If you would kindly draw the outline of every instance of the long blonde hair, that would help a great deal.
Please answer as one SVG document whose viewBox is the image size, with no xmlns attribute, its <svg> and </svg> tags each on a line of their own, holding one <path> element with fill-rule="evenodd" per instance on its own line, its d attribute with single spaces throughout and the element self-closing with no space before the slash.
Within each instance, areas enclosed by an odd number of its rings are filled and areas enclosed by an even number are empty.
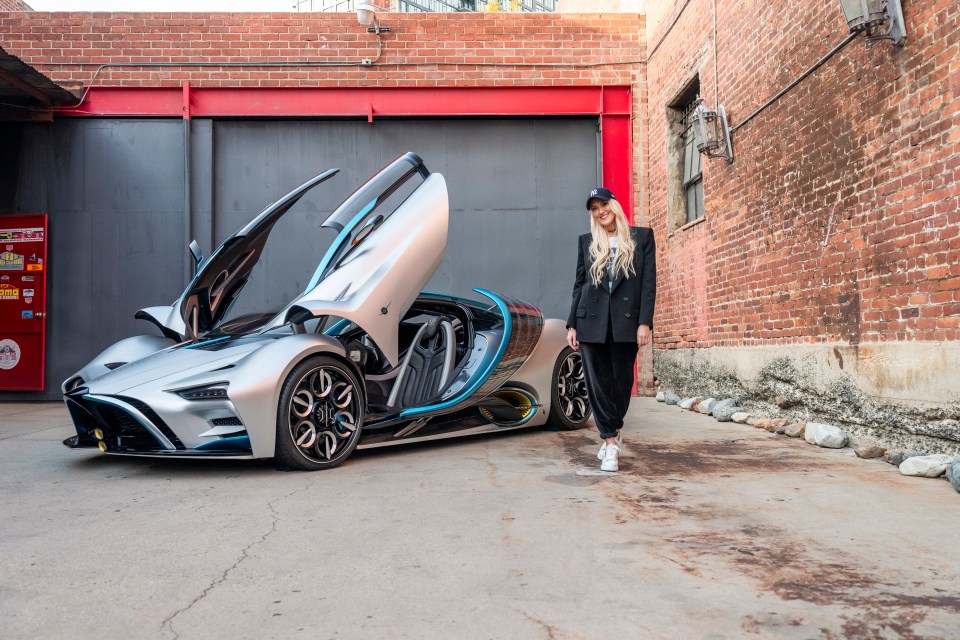
<svg viewBox="0 0 960 640">
<path fill-rule="evenodd" d="M 616 236 L 618 240 L 618 249 L 614 261 L 612 278 L 616 279 L 621 273 L 627 278 L 635 274 L 633 260 L 636 247 L 630 232 L 630 227 L 622 208 L 616 200 L 609 200 L 609 205 L 615 216 L 616 228 Z M 610 242 L 608 233 L 591 213 L 590 215 L 592 239 L 589 248 L 589 257 L 593 260 L 589 270 L 591 279 L 594 285 L 599 285 L 603 277 L 610 252 Z"/>
</svg>

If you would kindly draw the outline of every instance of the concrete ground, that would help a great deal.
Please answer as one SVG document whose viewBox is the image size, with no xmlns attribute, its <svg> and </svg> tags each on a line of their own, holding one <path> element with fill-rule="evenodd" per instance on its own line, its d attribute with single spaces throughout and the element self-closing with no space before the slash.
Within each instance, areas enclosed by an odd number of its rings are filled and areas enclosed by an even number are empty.
<svg viewBox="0 0 960 640">
<path fill-rule="evenodd" d="M 61 405 L 0 404 L 0 638 L 114 638 L 545 639 L 771 638 L 810 639 L 960 638 L 959 495 L 943 480 L 907 478 L 885 462 L 858 460 L 850 450 L 826 450 L 744 425 L 725 423 L 642 398 L 634 400 L 625 431 L 627 447 L 619 474 L 598 474 L 595 432 L 532 431 L 360 452 L 338 469 L 311 474 L 277 472 L 269 462 L 181 461 L 119 458 L 60 446 L 72 430 Z"/>
</svg>

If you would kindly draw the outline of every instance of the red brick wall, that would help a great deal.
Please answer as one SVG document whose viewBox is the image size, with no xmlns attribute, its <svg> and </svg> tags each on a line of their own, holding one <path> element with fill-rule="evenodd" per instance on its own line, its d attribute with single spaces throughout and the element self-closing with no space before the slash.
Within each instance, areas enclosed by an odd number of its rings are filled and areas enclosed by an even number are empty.
<svg viewBox="0 0 960 640">
<path fill-rule="evenodd" d="M 188 78 L 194 86 L 366 86 L 511 85 L 632 84 L 637 65 L 623 64 L 587 65 L 636 61 L 642 57 L 643 17 L 638 15 L 614 16 L 562 14 L 457 13 L 409 14 L 381 14 L 381 22 L 393 30 L 383 35 L 384 51 L 378 65 L 370 68 L 329 67 L 306 69 L 248 70 L 186 69 L 182 70 L 106 69 L 97 82 L 115 85 L 145 84 L 170 86 Z M 354 14 L 298 13 L 294 14 L 190 13 L 35 13 L 0 16 L 0 31 L 4 47 L 61 83 L 87 84 L 97 65 L 109 62 L 285 62 L 298 61 L 353 62 L 376 55 L 376 39 L 358 25 Z M 562 64 L 558 67 L 532 66 Z"/>
<path fill-rule="evenodd" d="M 913 0 L 904 3 L 909 39 L 903 50 L 881 41 L 868 48 L 861 35 L 786 95 L 734 133 L 735 163 L 704 159 L 705 221 L 668 233 L 666 175 L 666 107 L 695 70 L 699 70 L 701 94 L 709 106 L 724 105 L 734 127 L 846 37 L 846 26 L 836 0 L 820 0 L 787 10 L 764 0 L 717 0 L 716 59 L 711 0 L 677 1 L 651 20 L 648 87 L 646 172 L 648 213 L 657 232 L 661 286 L 658 297 L 657 346 L 662 348 L 790 344 L 794 343 L 956 340 L 960 335 L 960 6 L 955 0 Z M 663 36 L 680 7 L 684 8 L 671 32 Z"/>
<path fill-rule="evenodd" d="M 32 8 L 27 4 L 19 0 L 0 0 L 0 11 L 6 12 L 21 11 L 32 11 Z"/>
</svg>

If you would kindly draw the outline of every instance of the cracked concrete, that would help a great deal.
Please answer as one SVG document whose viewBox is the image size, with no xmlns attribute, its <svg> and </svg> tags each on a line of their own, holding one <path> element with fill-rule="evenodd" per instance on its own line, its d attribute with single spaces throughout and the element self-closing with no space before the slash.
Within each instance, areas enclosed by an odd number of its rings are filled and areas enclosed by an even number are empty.
<svg viewBox="0 0 960 640">
<path fill-rule="evenodd" d="M 270 463 L 126 459 L 64 449 L 58 442 L 71 433 L 60 405 L 0 405 L 0 636 L 5 640 L 61 638 L 257 639 L 279 637 L 347 639 L 572 640 L 611 636 L 626 638 L 767 638 L 806 639 L 955 638 L 960 624 L 960 602 L 954 594 L 960 574 L 960 549 L 953 542 L 960 497 L 944 480 L 906 478 L 884 462 L 857 459 L 850 450 L 825 450 L 743 425 L 724 423 L 646 399 L 635 399 L 624 432 L 627 440 L 620 474 L 593 475 L 597 438 L 591 429 L 569 432 L 534 431 L 358 453 L 339 469 L 315 474 L 277 472 Z"/>
<path fill-rule="evenodd" d="M 242 549 L 239 556 L 235 562 L 223 571 L 221 575 L 212 582 L 196 597 L 186 606 L 178 610 L 164 620 L 160 626 L 161 635 L 166 631 L 170 632 L 175 640 L 179 640 L 180 634 L 174 629 L 173 622 L 179 615 L 186 612 L 203 599 L 215 588 L 226 580 L 229 574 L 234 570 L 248 557 L 248 553 L 251 548 L 264 542 L 272 534 L 276 531 L 279 515 L 276 508 L 276 504 L 293 496 L 309 488 L 312 484 L 266 503 L 272 517 L 272 521 L 270 529 L 256 540 Z"/>
</svg>

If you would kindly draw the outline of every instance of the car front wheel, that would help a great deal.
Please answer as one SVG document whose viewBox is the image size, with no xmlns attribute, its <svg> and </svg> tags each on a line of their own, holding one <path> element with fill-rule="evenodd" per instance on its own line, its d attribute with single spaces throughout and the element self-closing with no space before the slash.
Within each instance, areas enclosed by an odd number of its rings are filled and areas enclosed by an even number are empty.
<svg viewBox="0 0 960 640">
<path fill-rule="evenodd" d="M 589 401 L 581 356 L 581 354 L 567 347 L 560 354 L 555 364 L 552 381 L 549 423 L 562 430 L 574 430 L 583 426 L 592 413 Z"/>
<path fill-rule="evenodd" d="M 359 440 L 364 416 L 364 403 L 363 392 L 356 377 L 348 366 L 329 356 L 316 356 L 308 359 L 296 366 L 287 378 L 281 390 L 278 408 L 276 458 L 279 463 L 293 469 L 310 471 L 331 468 L 341 463 L 353 452 Z"/>
</svg>

